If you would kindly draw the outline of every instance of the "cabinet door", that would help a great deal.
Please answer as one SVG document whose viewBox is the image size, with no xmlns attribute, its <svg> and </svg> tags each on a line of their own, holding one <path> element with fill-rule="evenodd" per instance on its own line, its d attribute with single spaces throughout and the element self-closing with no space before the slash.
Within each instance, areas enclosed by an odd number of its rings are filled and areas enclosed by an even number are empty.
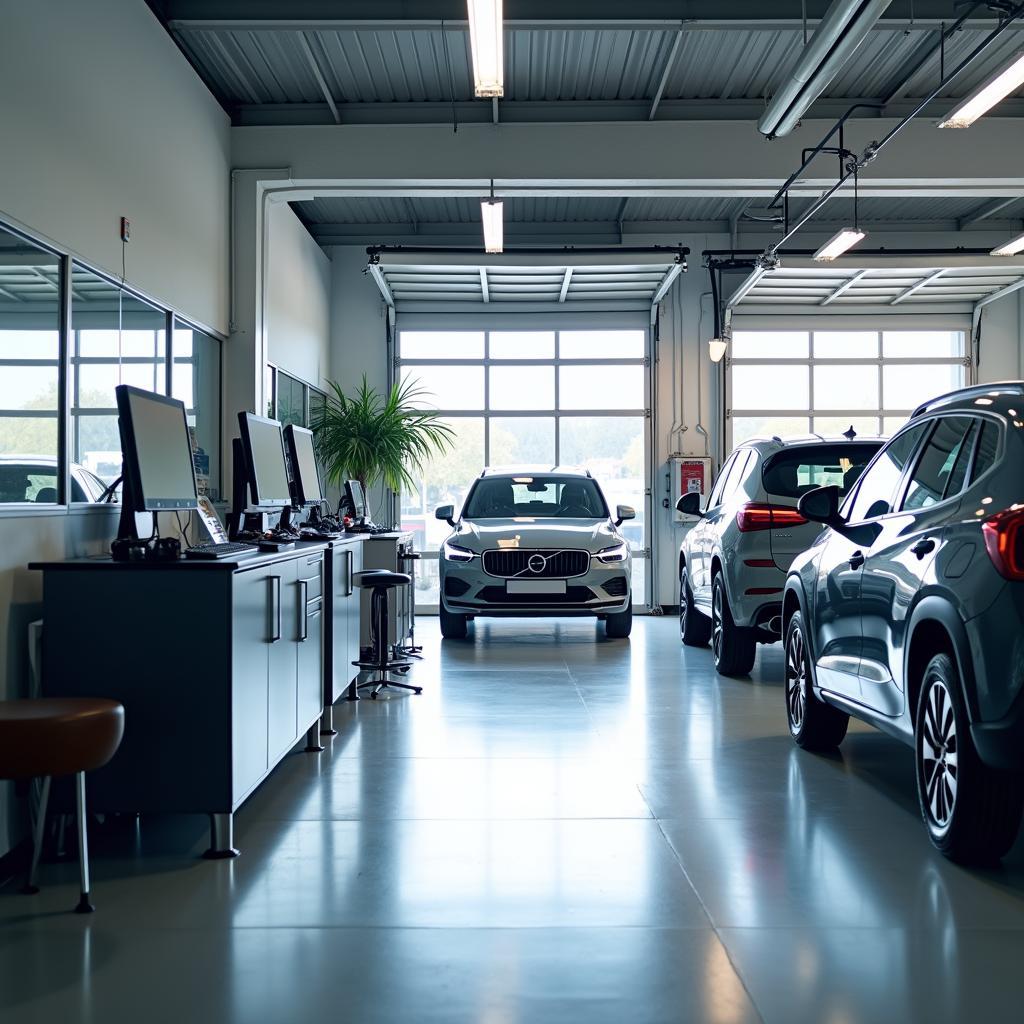
<svg viewBox="0 0 1024 1024">
<path fill-rule="evenodd" d="M 358 671 L 352 663 L 360 658 L 361 634 L 362 592 L 353 586 L 349 586 L 348 605 L 348 633 L 347 656 L 345 666 L 345 686 L 355 678 Z M 363 546 L 360 542 L 350 545 L 350 569 L 353 574 L 363 571 Z"/>
<path fill-rule="evenodd" d="M 297 658 L 298 698 L 298 727 L 304 731 L 319 717 L 323 710 L 323 602 L 317 599 L 305 605 L 303 626 L 299 636 Z"/>
<path fill-rule="evenodd" d="M 299 594 L 297 559 L 274 563 L 267 571 L 272 631 L 268 663 L 268 714 L 269 760 L 272 767 L 294 744 L 297 737 L 297 702 L 296 643 L 299 631 Z"/>
<path fill-rule="evenodd" d="M 232 597 L 232 797 L 237 800 L 257 783 L 268 768 L 268 722 L 267 713 L 268 653 L 271 634 L 270 607 L 270 585 L 265 568 L 234 574 Z"/>
<path fill-rule="evenodd" d="M 355 545 L 338 545 L 332 553 L 334 571 L 333 578 L 333 620 L 330 626 L 333 637 L 333 655 L 331 687 L 328 698 L 332 703 L 340 697 L 350 679 L 351 665 L 351 596 L 354 589 L 352 581 L 352 552 Z"/>
</svg>

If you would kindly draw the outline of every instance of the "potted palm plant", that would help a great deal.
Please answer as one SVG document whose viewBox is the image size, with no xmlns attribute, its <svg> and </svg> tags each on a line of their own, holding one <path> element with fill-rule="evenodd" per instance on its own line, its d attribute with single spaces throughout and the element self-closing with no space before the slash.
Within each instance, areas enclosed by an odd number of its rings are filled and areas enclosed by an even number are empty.
<svg viewBox="0 0 1024 1024">
<path fill-rule="evenodd" d="M 329 382 L 329 390 L 321 407 L 313 417 L 312 428 L 319 458 L 330 483 L 338 487 L 347 479 L 358 479 L 367 494 L 370 487 L 382 482 L 393 493 L 418 486 L 413 474 L 422 472 L 433 457 L 444 454 L 454 446 L 455 431 L 440 419 L 437 411 L 420 407 L 417 402 L 426 393 L 415 381 L 407 380 L 396 383 L 385 396 L 368 384 L 365 374 L 354 394 L 347 396 L 336 382 Z"/>
</svg>

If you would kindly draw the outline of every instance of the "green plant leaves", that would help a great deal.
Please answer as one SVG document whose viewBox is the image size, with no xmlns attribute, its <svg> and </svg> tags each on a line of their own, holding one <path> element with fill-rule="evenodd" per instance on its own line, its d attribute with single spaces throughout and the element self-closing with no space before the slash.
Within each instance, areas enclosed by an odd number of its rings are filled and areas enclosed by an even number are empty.
<svg viewBox="0 0 1024 1024">
<path fill-rule="evenodd" d="M 385 397 L 369 385 L 365 375 L 353 396 L 347 396 L 336 382 L 329 382 L 329 390 L 322 408 L 312 424 L 318 456 L 331 483 L 338 486 L 346 479 L 358 479 L 366 488 L 382 482 L 393 492 L 416 487 L 414 473 L 421 473 L 432 457 L 445 453 L 454 446 L 455 431 L 439 419 L 440 413 L 414 405 L 426 393 L 416 382 L 409 380 L 395 384 Z"/>
</svg>

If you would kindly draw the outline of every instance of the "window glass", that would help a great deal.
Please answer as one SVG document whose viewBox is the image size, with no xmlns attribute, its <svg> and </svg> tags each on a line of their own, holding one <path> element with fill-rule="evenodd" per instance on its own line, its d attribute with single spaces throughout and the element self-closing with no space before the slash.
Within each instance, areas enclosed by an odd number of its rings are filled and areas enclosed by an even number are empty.
<svg viewBox="0 0 1024 1024">
<path fill-rule="evenodd" d="M 562 410 L 641 410 L 645 408 L 644 387 L 644 368 L 641 364 L 629 365 L 579 365 L 563 366 L 559 368 L 559 405 Z"/>
<path fill-rule="evenodd" d="M 813 336 L 813 351 L 816 359 L 869 358 L 877 358 L 879 354 L 879 335 L 876 331 L 861 332 L 847 331 L 843 332 L 825 331 L 816 331 Z"/>
<path fill-rule="evenodd" d="M 166 314 L 101 277 L 77 265 L 73 265 L 72 276 L 71 398 L 72 462 L 95 474 L 109 486 L 120 474 L 122 460 L 114 388 L 120 384 L 128 384 L 161 394 L 166 393 Z"/>
<path fill-rule="evenodd" d="M 276 418 L 284 425 L 292 424 L 302 426 L 305 422 L 306 387 L 302 382 L 279 370 L 276 374 Z"/>
<path fill-rule="evenodd" d="M 489 338 L 489 358 L 494 359 L 553 359 L 555 355 L 555 336 L 553 331 L 508 331 L 506 332 L 491 332 Z"/>
<path fill-rule="evenodd" d="M 816 445 L 811 448 L 790 449 L 770 457 L 762 474 L 763 486 L 769 494 L 796 499 L 818 486 L 839 486 L 841 495 L 849 492 L 879 448 L 880 444 L 861 444 L 847 442 L 834 445 Z"/>
<path fill-rule="evenodd" d="M 732 405 L 733 409 L 777 410 L 808 409 L 810 401 L 809 380 L 809 367 L 805 365 L 742 364 L 732 367 Z"/>
<path fill-rule="evenodd" d="M 484 333 L 477 331 L 401 331 L 401 353 L 403 359 L 482 359 L 484 355 Z"/>
<path fill-rule="evenodd" d="M 713 487 L 708 502 L 708 508 L 714 508 L 721 504 L 723 493 L 730 474 L 737 460 L 739 453 L 733 453 L 723 466 Z"/>
<path fill-rule="evenodd" d="M 58 387 L 60 266 L 59 258 L 0 228 L 0 503 L 28 502 L 50 504 L 58 502 L 57 465 L 59 424 Z"/>
<path fill-rule="evenodd" d="M 553 417 L 493 417 L 490 421 L 490 454 L 489 463 L 492 467 L 520 465 L 553 466 L 556 460 L 555 443 L 555 421 Z"/>
<path fill-rule="evenodd" d="M 448 410 L 475 410 L 484 408 L 484 366 L 416 366 L 404 367 L 403 376 L 404 381 L 413 380 L 422 393 L 414 401 L 418 406 Z"/>
<path fill-rule="evenodd" d="M 994 465 L 999 446 L 999 428 L 993 421 L 985 420 L 981 430 L 975 462 L 971 474 L 971 483 L 975 481 L 984 473 Z"/>
<path fill-rule="evenodd" d="M 757 437 L 771 438 L 777 436 L 781 438 L 807 435 L 809 431 L 809 418 L 805 416 L 766 415 L 768 416 L 733 416 L 731 420 L 732 436 L 735 445 Z"/>
<path fill-rule="evenodd" d="M 891 511 L 894 494 L 904 468 L 928 425 L 919 424 L 909 428 L 891 441 L 861 478 L 860 485 L 855 494 L 848 518 L 852 522 L 858 522 L 884 515 Z"/>
<path fill-rule="evenodd" d="M 965 382 L 965 367 L 961 364 L 891 364 L 883 366 L 883 404 L 886 409 L 911 411 L 924 402 L 962 387 Z"/>
<path fill-rule="evenodd" d="M 964 356 L 965 333 L 958 331 L 884 331 L 883 336 L 883 355 L 887 358 L 943 358 Z"/>
<path fill-rule="evenodd" d="M 591 519 L 606 518 L 609 512 L 595 480 L 583 477 L 522 476 L 508 477 L 483 477 L 475 486 L 465 511 L 465 517 L 471 520 L 518 517 L 582 518 Z"/>
<path fill-rule="evenodd" d="M 867 410 L 879 408 L 879 370 L 877 365 L 861 365 L 823 364 L 814 366 L 813 375 L 815 409 L 824 411 L 840 409 Z"/>
<path fill-rule="evenodd" d="M 645 354 L 645 333 L 641 330 L 586 330 L 582 331 L 559 331 L 559 357 L 563 359 L 632 359 L 643 358 Z"/>
<path fill-rule="evenodd" d="M 869 437 L 880 436 L 880 430 L 878 417 L 857 416 L 836 416 L 814 416 L 812 428 L 813 432 L 824 437 L 839 437 L 852 427 L 858 437 Z"/>
<path fill-rule="evenodd" d="M 491 367 L 489 371 L 489 404 L 493 410 L 553 410 L 555 405 L 555 368 L 551 366 L 509 366 Z"/>
<path fill-rule="evenodd" d="M 733 498 L 746 474 L 754 454 L 751 449 L 740 452 L 731 470 L 723 488 L 722 497 L 723 503 Z"/>
<path fill-rule="evenodd" d="M 731 345 L 732 357 L 739 359 L 807 358 L 809 354 L 809 336 L 807 332 L 760 331 L 734 331 Z"/>
<path fill-rule="evenodd" d="M 952 496 L 960 493 L 963 489 L 974 448 L 975 448 L 980 427 L 980 422 L 972 418 L 967 436 L 959 449 L 953 469 L 950 475 L 946 491 L 946 496 Z"/>
<path fill-rule="evenodd" d="M 220 402 L 221 375 L 220 370 L 220 344 L 216 339 L 179 321 L 175 321 L 173 338 L 172 396 L 184 402 L 193 448 L 193 454 L 199 494 L 208 494 L 215 500 L 220 498 L 221 479 L 220 474 L 221 425 Z"/>
<path fill-rule="evenodd" d="M 913 471 L 902 506 L 906 509 L 923 509 L 942 501 L 962 447 L 965 442 L 971 422 L 968 417 L 948 416 L 939 419 L 934 428 Z"/>
</svg>

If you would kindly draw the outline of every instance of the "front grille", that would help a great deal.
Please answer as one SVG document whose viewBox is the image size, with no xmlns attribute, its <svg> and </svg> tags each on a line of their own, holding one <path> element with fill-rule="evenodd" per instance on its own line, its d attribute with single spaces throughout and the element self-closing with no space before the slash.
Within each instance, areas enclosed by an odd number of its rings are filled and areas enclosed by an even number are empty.
<svg viewBox="0 0 1024 1024">
<path fill-rule="evenodd" d="M 568 587 L 565 594 L 508 594 L 503 586 L 491 586 L 484 588 L 478 592 L 475 599 L 496 605 L 538 606 L 581 605 L 593 600 L 597 596 L 591 588 L 583 586 Z"/>
<path fill-rule="evenodd" d="M 590 568 L 590 555 L 587 551 L 568 549 L 517 549 L 488 550 L 483 553 L 483 568 L 488 575 L 504 578 L 566 578 L 584 575 Z"/>
</svg>

